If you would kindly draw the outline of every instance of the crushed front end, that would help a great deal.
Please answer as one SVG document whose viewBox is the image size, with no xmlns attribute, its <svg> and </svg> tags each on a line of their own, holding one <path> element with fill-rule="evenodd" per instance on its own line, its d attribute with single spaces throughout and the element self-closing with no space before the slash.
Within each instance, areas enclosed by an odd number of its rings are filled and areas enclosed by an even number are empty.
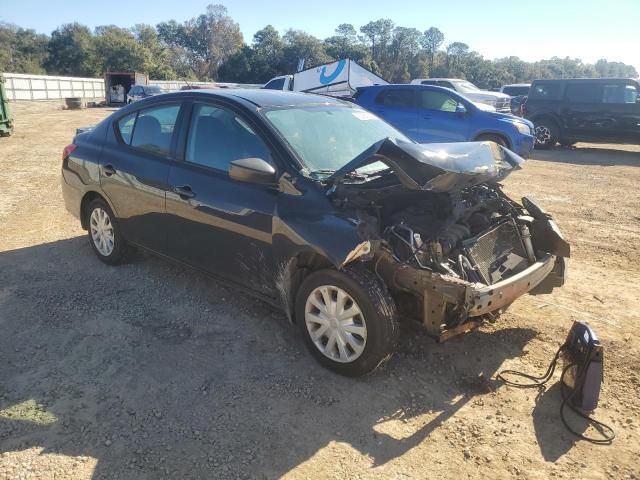
<svg viewBox="0 0 640 480">
<path fill-rule="evenodd" d="M 388 145 L 378 149 L 377 159 L 391 168 L 375 178 L 347 177 L 332 190 L 336 204 L 354 216 L 359 228 L 374 247 L 366 261 L 391 291 L 402 314 L 420 321 L 429 333 L 442 340 L 473 328 L 482 318 L 493 318 L 524 293 L 547 293 L 564 283 L 565 259 L 570 255 L 570 248 L 551 216 L 528 197 L 517 203 L 505 195 L 496 180 L 521 163 L 505 163 L 511 153 L 492 144 L 458 144 L 454 147 L 420 146 L 439 153 L 435 162 L 427 155 L 427 160 L 413 148 L 409 149 Z M 465 147 L 472 170 L 463 170 Z M 456 168 L 446 160 L 446 156 L 455 156 Z"/>
<path fill-rule="evenodd" d="M 528 204 L 533 212 L 502 196 L 505 206 L 509 205 L 511 213 L 492 208 L 490 216 L 485 216 L 482 223 L 469 222 L 477 214 L 465 215 L 433 234 L 420 228 L 423 223 L 397 223 L 387 228 L 386 240 L 379 250 L 375 263 L 375 269 L 396 296 L 404 313 L 421 321 L 429 333 L 443 339 L 474 327 L 477 320 L 494 317 L 524 293 L 546 293 L 563 284 L 566 269 L 565 258 L 569 256 L 569 245 L 562 237 L 553 219 L 541 211 L 532 200 L 524 198 L 522 204 Z"/>
</svg>

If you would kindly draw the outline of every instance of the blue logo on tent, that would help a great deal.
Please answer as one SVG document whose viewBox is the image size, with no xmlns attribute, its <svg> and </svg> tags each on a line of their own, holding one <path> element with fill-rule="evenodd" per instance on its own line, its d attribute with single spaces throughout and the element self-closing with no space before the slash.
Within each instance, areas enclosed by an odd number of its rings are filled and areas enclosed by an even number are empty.
<svg viewBox="0 0 640 480">
<path fill-rule="evenodd" d="M 326 77 L 326 66 L 322 67 L 319 80 L 322 85 L 328 84 L 335 80 L 340 74 L 344 67 L 346 63 L 345 59 L 339 61 L 335 71 L 330 75 Z"/>
</svg>

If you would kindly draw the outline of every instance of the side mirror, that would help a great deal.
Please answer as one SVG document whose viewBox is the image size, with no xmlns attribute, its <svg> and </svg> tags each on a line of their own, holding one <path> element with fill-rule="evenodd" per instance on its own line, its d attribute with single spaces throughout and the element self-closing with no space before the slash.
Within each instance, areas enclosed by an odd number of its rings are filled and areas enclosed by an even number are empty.
<svg viewBox="0 0 640 480">
<path fill-rule="evenodd" d="M 467 113 L 467 109 L 466 108 L 462 103 L 458 103 L 457 107 L 456 108 L 456 113 L 463 115 Z"/>
<path fill-rule="evenodd" d="M 230 165 L 229 173 L 229 177 L 237 181 L 251 183 L 272 185 L 276 183 L 276 172 L 272 165 L 260 158 L 246 158 L 232 161 Z"/>
</svg>

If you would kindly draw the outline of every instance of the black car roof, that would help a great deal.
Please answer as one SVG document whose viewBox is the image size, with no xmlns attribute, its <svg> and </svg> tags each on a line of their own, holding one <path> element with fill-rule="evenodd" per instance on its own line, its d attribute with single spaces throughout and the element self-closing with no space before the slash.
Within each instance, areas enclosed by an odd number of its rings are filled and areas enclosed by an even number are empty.
<svg viewBox="0 0 640 480">
<path fill-rule="evenodd" d="M 566 79 L 538 79 L 533 81 L 532 83 L 562 83 L 566 82 L 587 83 L 598 83 L 625 82 L 632 81 L 637 82 L 637 79 L 625 78 L 568 78 Z"/>
<path fill-rule="evenodd" d="M 343 105 L 341 101 L 332 97 L 314 94 L 263 89 L 199 89 L 189 91 L 177 92 L 173 95 L 184 96 L 190 95 L 207 96 L 214 96 L 232 99 L 241 99 L 249 102 L 259 107 L 301 106 L 307 105 L 328 104 Z"/>
</svg>

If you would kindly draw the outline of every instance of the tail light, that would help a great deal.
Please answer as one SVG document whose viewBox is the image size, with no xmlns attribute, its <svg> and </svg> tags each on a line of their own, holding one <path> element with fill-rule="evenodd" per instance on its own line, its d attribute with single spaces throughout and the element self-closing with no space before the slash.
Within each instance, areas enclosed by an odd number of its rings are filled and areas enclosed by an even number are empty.
<svg viewBox="0 0 640 480">
<path fill-rule="evenodd" d="M 63 161 L 67 159 L 77 148 L 77 145 L 73 144 L 70 144 L 65 147 L 63 151 L 62 158 Z"/>
</svg>

